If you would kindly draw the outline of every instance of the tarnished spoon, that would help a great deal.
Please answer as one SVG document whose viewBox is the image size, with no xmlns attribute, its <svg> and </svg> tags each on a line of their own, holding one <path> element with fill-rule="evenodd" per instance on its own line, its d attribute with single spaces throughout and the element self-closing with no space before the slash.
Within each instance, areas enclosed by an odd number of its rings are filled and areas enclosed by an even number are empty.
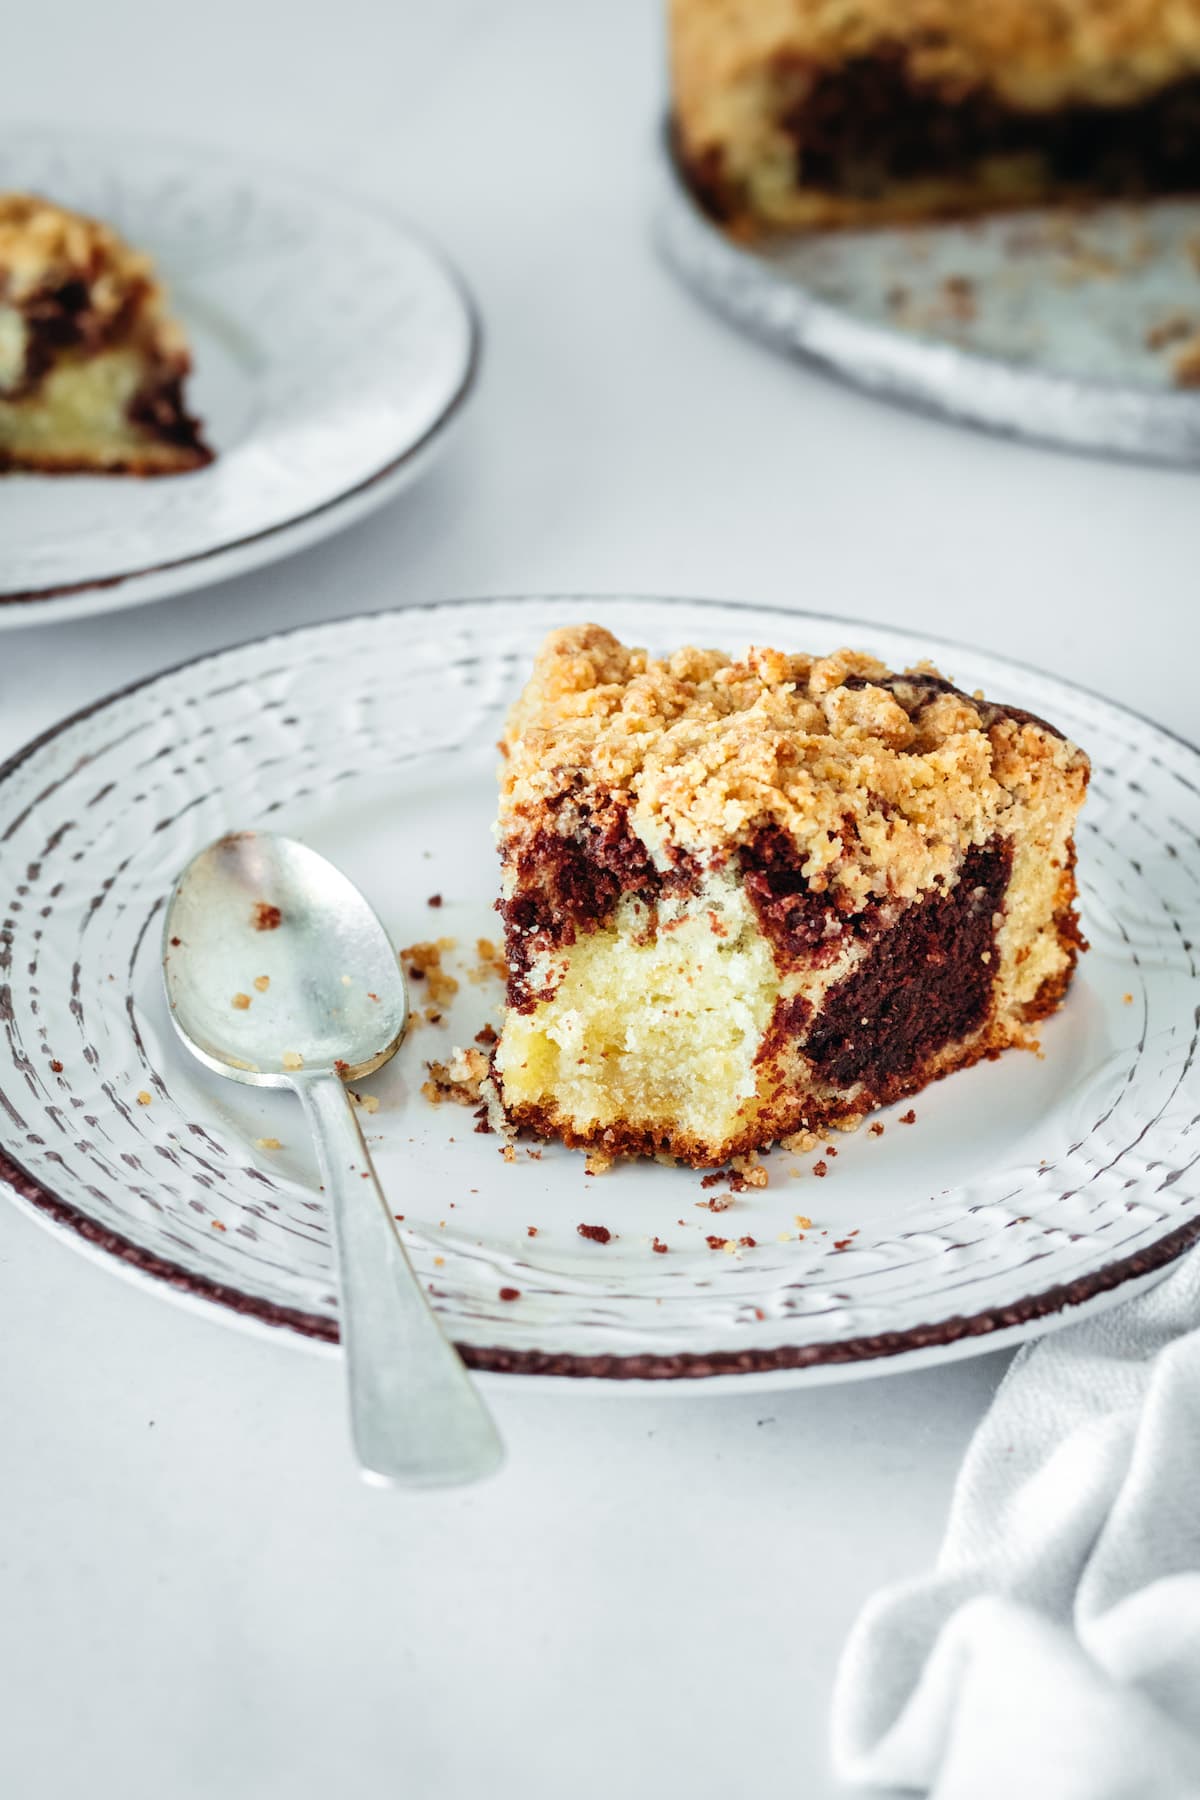
<svg viewBox="0 0 1200 1800">
<path fill-rule="evenodd" d="M 244 832 L 225 836 L 200 853 L 181 874 L 170 899 L 164 931 L 163 971 L 172 1020 L 184 1043 L 207 1068 L 244 1084 L 292 1089 L 300 1098 L 316 1142 L 333 1230 L 340 1287 L 341 1336 L 346 1359 L 354 1443 L 366 1477 L 377 1482 L 424 1486 L 467 1482 L 495 1471 L 504 1456 L 498 1434 L 455 1349 L 443 1335 L 404 1251 L 343 1083 L 373 1073 L 395 1053 L 407 1025 L 406 982 L 387 934 L 357 889 L 328 861 L 298 842 L 268 833 Z"/>
</svg>

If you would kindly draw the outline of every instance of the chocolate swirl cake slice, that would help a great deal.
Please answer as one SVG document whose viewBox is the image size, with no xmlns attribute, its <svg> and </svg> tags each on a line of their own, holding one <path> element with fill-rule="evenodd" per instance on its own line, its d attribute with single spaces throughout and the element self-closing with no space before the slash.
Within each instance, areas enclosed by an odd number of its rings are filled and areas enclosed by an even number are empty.
<svg viewBox="0 0 1200 1800">
<path fill-rule="evenodd" d="M 680 162 L 698 196 L 714 215 L 740 230 L 856 225 L 975 213 L 1066 198 L 1192 192 L 1200 188 L 1200 0 L 852 0 L 670 0 L 674 121 Z"/>
<path fill-rule="evenodd" d="M 1073 827 L 1090 775 L 1086 756 L 1052 727 L 1020 710 L 965 695 L 927 666 L 900 674 L 848 649 L 823 658 L 752 648 L 743 660 L 688 647 L 660 661 L 589 624 L 551 635 L 506 726 L 499 827 L 509 988 L 507 1017 L 492 1063 L 498 1094 L 512 1124 L 611 1154 L 668 1154 L 696 1166 L 715 1165 L 796 1132 L 856 1123 L 865 1113 L 1009 1046 L 1035 1046 L 1030 1026 L 1062 1002 L 1082 943 L 1075 912 Z"/>
<path fill-rule="evenodd" d="M 182 328 L 167 316 L 163 293 L 148 258 L 132 249 L 107 226 L 31 195 L 0 194 L 0 468 L 54 473 L 76 471 L 146 474 L 182 472 L 205 465 L 212 457 L 184 403 L 183 383 L 191 365 Z"/>
</svg>

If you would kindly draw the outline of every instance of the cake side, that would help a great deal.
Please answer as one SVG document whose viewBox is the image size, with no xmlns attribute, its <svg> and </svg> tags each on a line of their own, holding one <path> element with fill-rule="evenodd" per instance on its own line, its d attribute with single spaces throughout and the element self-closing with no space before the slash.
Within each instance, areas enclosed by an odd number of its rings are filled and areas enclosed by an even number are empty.
<svg viewBox="0 0 1200 1800">
<path fill-rule="evenodd" d="M 212 456 L 184 402 L 183 385 L 191 366 L 183 330 L 168 316 L 164 294 L 148 258 L 132 249 L 107 226 L 29 195 L 0 194 L 0 466 L 54 473 L 77 471 L 148 474 L 180 472 L 205 465 Z"/>
<path fill-rule="evenodd" d="M 864 224 L 986 211 L 1063 197 L 1194 191 L 1200 183 L 1200 0 L 861 0 L 671 0 L 669 11 L 673 113 L 680 166 L 708 211 L 739 230 Z"/>
<path fill-rule="evenodd" d="M 817 659 L 758 649 L 741 662 L 690 649 L 657 663 L 594 626 L 550 638 L 505 733 L 500 824 L 510 1008 L 493 1067 L 509 1118 L 545 1134 L 614 1151 L 666 1152 L 701 1165 L 805 1129 L 852 1119 L 954 1067 L 1030 1039 L 1029 1024 L 1059 1003 L 1078 952 L 1071 831 L 1087 782 L 1087 759 L 1041 720 L 965 696 L 928 668 L 899 675 L 852 651 Z"/>
</svg>

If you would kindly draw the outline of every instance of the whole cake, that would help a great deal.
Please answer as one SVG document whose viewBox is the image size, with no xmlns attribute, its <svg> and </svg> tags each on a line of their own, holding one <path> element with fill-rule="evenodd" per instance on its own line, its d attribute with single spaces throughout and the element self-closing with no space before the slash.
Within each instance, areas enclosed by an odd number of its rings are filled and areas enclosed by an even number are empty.
<svg viewBox="0 0 1200 1800">
<path fill-rule="evenodd" d="M 1200 189 L 1200 0 L 669 0 L 674 122 L 679 159 L 696 192 L 715 215 L 740 230 L 858 224 L 975 212 L 1060 198 Z"/>
<path fill-rule="evenodd" d="M 499 821 L 509 1006 L 492 1069 L 510 1123 L 610 1154 L 668 1154 L 694 1165 L 715 1165 L 798 1132 L 856 1123 L 865 1113 L 1010 1045 L 1033 1046 L 1030 1025 L 1060 1005 L 1082 944 L 1076 917 L 1073 827 L 1090 775 L 1087 757 L 1049 725 L 1016 708 L 966 696 L 928 666 L 897 675 L 869 656 L 846 650 L 821 658 L 753 648 L 742 661 L 691 647 L 658 661 L 592 624 L 551 635 L 506 726 Z"/>
<path fill-rule="evenodd" d="M 167 315 L 163 293 L 147 257 L 133 250 L 108 226 L 30 195 L 0 193 L 0 469 L 157 474 L 192 470 L 212 460 L 197 423 L 186 410 L 182 386 L 191 364 L 181 328 Z"/>
</svg>

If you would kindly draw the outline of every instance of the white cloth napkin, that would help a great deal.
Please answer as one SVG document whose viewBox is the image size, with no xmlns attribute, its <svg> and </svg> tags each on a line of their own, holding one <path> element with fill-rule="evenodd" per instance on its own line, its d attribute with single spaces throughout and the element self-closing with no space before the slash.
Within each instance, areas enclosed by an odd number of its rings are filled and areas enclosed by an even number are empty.
<svg viewBox="0 0 1200 1800">
<path fill-rule="evenodd" d="M 866 1607 L 847 1642 L 833 1702 L 833 1755 L 842 1780 L 927 1791 L 937 1800 L 1192 1800 L 1200 1796 L 1200 1251 L 1192 1251 L 1168 1278 L 1132 1300 L 1049 1336 L 1018 1354 L 972 1444 L 959 1478 L 937 1570 L 879 1593 Z"/>
</svg>

